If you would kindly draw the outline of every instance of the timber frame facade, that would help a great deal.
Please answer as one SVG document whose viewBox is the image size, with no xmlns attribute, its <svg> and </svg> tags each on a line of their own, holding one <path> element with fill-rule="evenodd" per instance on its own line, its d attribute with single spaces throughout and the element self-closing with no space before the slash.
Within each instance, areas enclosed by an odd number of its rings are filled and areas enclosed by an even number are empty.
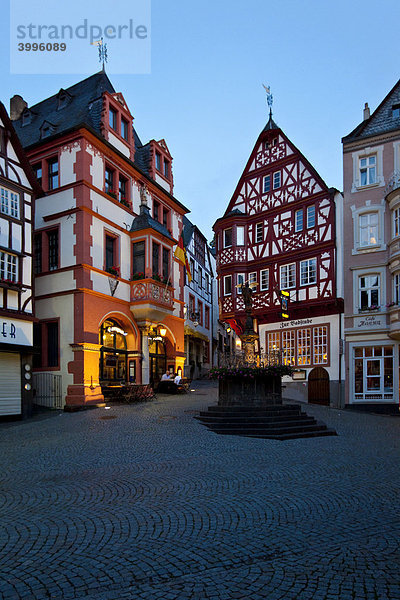
<svg viewBox="0 0 400 600">
<path fill-rule="evenodd" d="M 217 220 L 214 226 L 216 243 L 220 317 L 224 321 L 236 321 L 240 330 L 245 320 L 244 305 L 239 285 L 246 281 L 254 285 L 253 300 L 253 314 L 259 337 L 261 351 L 282 350 L 285 362 L 293 365 L 304 382 L 287 381 L 287 395 L 302 400 L 318 400 L 317 395 L 324 395 L 324 403 L 338 404 L 342 402 L 343 371 L 342 364 L 343 262 L 341 233 L 342 195 L 334 188 L 329 189 L 313 167 L 276 124 L 271 115 L 268 123 L 259 136 L 223 217 Z M 290 292 L 289 321 L 282 322 L 280 316 L 280 299 L 279 292 L 282 288 Z M 321 384 L 325 391 L 310 390 L 304 383 L 312 373 L 310 377 L 326 382 Z"/>
</svg>

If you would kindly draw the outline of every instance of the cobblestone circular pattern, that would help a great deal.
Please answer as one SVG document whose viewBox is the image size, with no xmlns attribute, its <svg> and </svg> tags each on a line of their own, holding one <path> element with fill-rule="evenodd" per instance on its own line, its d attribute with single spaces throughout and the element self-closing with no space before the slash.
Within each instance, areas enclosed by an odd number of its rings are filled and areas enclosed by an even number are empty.
<svg viewBox="0 0 400 600">
<path fill-rule="evenodd" d="M 25 422 L 0 424 L 0 599 L 5 600 L 24 598 L 35 600 L 118 600 L 122 599 L 175 600 L 400 600 L 399 562 L 400 514 L 398 510 L 399 480 L 400 419 L 307 406 L 307 411 L 337 430 L 339 436 L 283 442 L 217 435 L 208 431 L 193 418 L 197 411 L 216 401 L 216 389 L 212 383 L 197 383 L 196 392 L 185 396 L 160 396 L 151 403 L 132 406 L 118 406 L 72 414 L 58 414 Z"/>
</svg>

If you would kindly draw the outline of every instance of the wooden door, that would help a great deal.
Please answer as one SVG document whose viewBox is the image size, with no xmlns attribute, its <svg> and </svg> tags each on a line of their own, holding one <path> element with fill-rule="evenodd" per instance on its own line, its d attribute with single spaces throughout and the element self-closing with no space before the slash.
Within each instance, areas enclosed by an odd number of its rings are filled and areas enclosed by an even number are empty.
<svg viewBox="0 0 400 600">
<path fill-rule="evenodd" d="M 308 402 L 311 403 L 330 406 L 329 373 L 322 367 L 317 367 L 312 369 L 308 378 Z"/>
</svg>

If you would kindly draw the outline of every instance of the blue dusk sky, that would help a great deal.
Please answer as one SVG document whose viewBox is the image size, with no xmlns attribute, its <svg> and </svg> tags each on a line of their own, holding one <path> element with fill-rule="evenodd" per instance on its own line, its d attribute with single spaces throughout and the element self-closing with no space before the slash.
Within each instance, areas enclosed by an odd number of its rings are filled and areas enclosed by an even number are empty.
<svg viewBox="0 0 400 600">
<path fill-rule="evenodd" d="M 165 138 L 174 159 L 173 167 L 176 197 L 191 210 L 189 217 L 211 239 L 213 222 L 223 214 L 258 136 L 268 119 L 263 82 L 272 88 L 274 120 L 313 165 L 328 185 L 342 189 L 342 160 L 341 137 L 349 133 L 361 120 L 365 101 L 373 111 L 400 77 L 398 39 L 400 4 L 399 0 L 383 0 L 379 4 L 370 0 L 250 0 L 243 2 L 228 0 L 193 2 L 186 0 L 153 0 L 149 17 L 150 3 L 128 0 L 111 3 L 107 0 L 85 1 L 71 0 L 61 5 L 45 0 L 40 5 L 55 23 L 68 23 L 68 14 L 75 23 L 88 19 L 88 23 L 128 23 L 130 18 L 136 27 L 144 19 L 149 19 L 146 57 L 139 53 L 139 43 L 132 47 L 137 62 L 146 63 L 147 73 L 129 72 L 129 49 L 113 39 L 108 40 L 109 61 L 106 69 L 116 90 L 122 92 L 135 119 L 134 124 L 142 141 Z M 2 5 L 1 34 L 1 99 L 8 109 L 10 97 L 18 92 L 31 105 L 99 70 L 97 50 L 86 41 L 85 51 L 79 59 L 69 60 L 68 70 L 58 64 L 56 56 L 44 52 L 37 60 L 45 69 L 29 66 L 30 74 L 18 74 L 9 56 L 16 53 L 15 24 L 22 14 L 28 19 L 39 10 L 37 5 L 27 0 L 10 0 L 12 8 Z M 116 7 L 111 18 L 110 6 Z"/>
</svg>

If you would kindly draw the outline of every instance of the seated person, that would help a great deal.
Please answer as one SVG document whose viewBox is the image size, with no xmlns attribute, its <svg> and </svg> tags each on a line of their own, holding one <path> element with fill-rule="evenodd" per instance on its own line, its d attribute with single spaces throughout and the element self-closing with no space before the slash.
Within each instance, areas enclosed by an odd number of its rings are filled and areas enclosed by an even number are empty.
<svg viewBox="0 0 400 600">
<path fill-rule="evenodd" d="M 161 380 L 162 381 L 170 380 L 170 375 L 168 371 L 167 371 L 162 375 Z"/>
<path fill-rule="evenodd" d="M 177 385 L 179 385 L 181 381 L 181 377 L 179 373 L 177 373 L 174 379 L 174 383 Z"/>
</svg>

